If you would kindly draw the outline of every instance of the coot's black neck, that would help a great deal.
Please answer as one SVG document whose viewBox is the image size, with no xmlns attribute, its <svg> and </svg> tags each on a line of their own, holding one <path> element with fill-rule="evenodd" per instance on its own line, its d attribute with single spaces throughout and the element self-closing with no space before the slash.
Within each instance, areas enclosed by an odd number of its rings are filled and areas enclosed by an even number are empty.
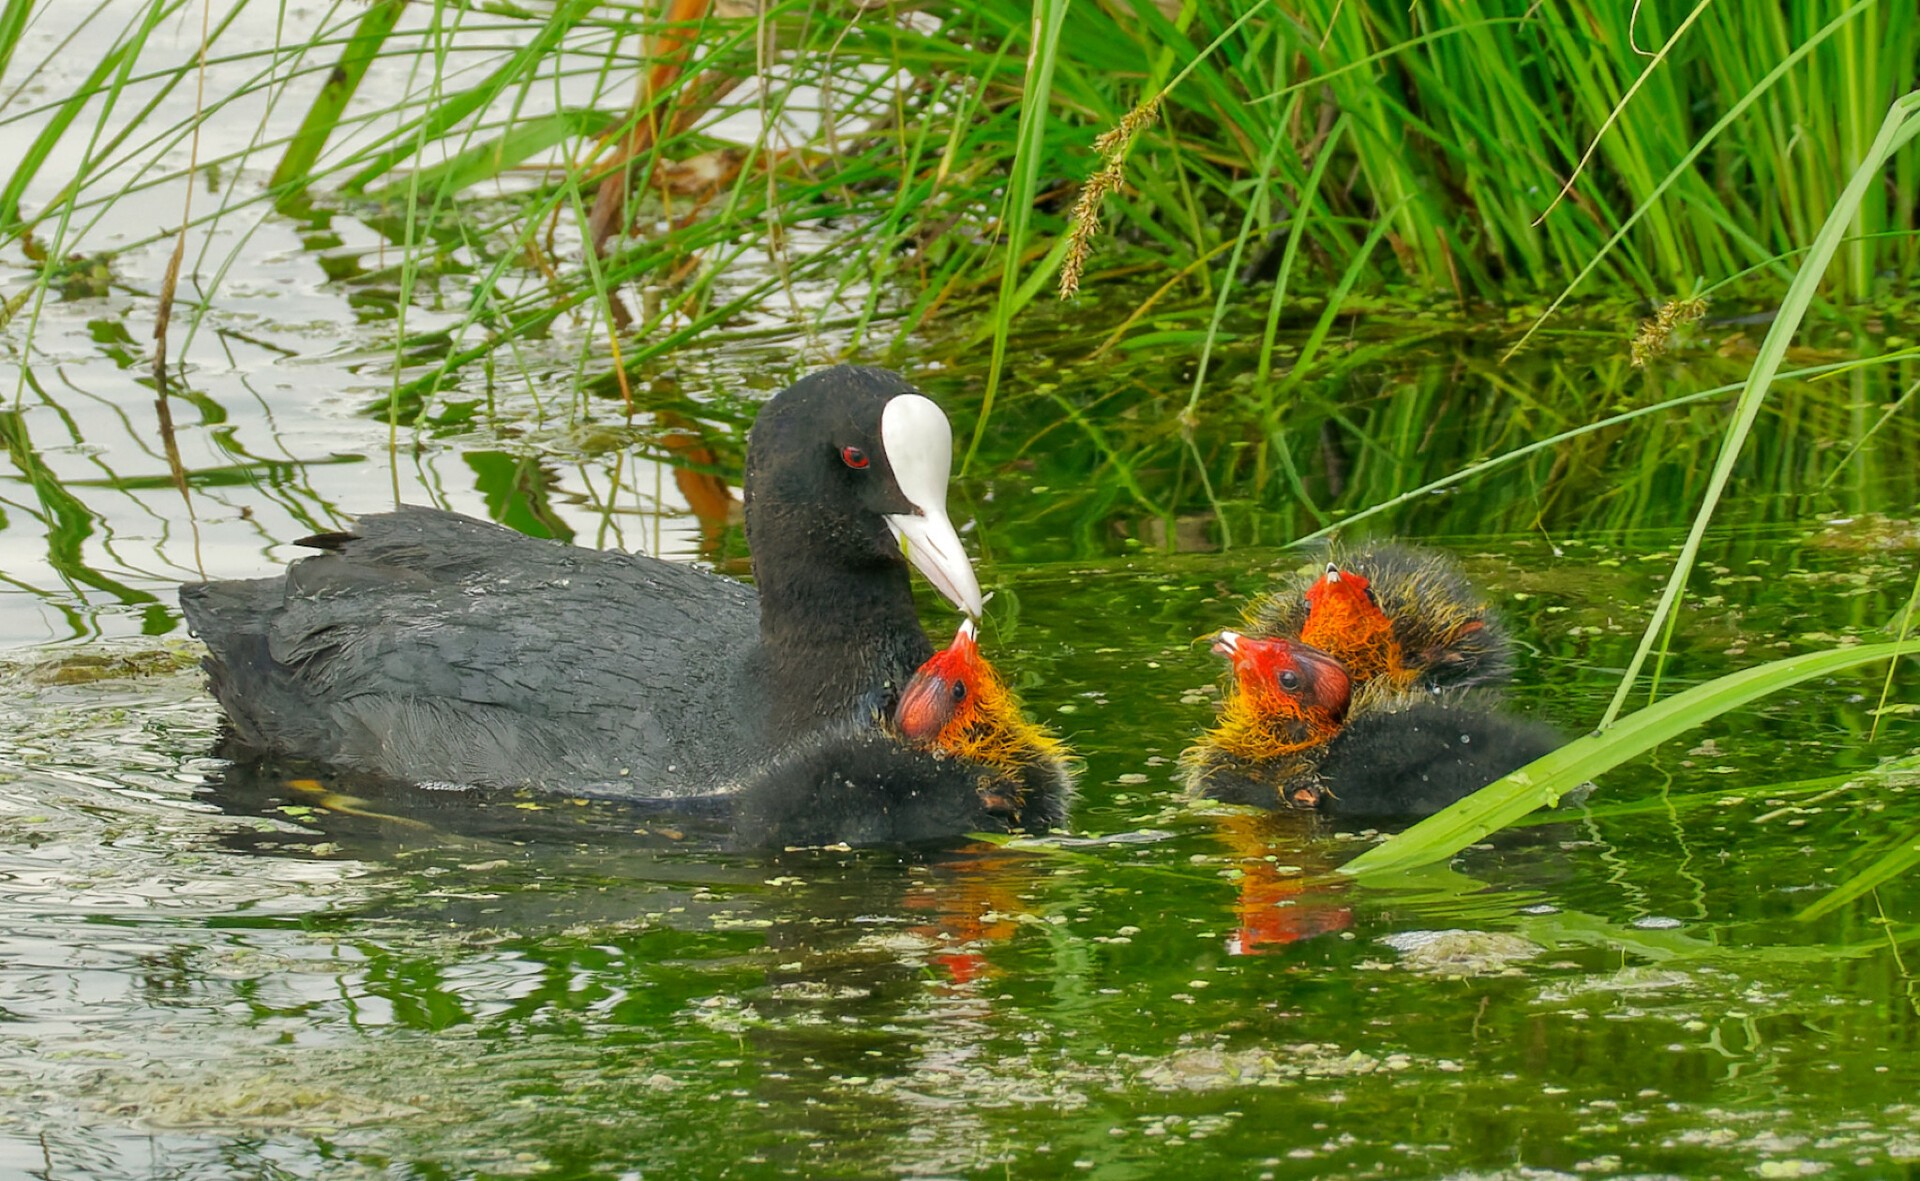
<svg viewBox="0 0 1920 1181">
<path fill-rule="evenodd" d="M 756 551 L 754 563 L 760 602 L 761 675 L 766 676 L 772 741 L 784 742 L 810 732 L 824 723 L 863 721 L 870 713 L 890 711 L 900 688 L 933 652 L 915 612 L 906 562 L 880 560 L 853 568 L 802 561 L 786 561 L 776 545 L 772 552 Z"/>
</svg>

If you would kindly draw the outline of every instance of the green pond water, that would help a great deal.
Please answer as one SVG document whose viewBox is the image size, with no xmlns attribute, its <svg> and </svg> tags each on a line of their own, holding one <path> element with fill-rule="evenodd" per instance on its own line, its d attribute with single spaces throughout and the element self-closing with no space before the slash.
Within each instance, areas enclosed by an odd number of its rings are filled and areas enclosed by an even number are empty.
<svg viewBox="0 0 1920 1181">
<path fill-rule="evenodd" d="M 171 596 L 181 579 L 262 575 L 298 555 L 292 540 L 401 500 L 435 502 L 542 534 L 743 569 L 731 483 L 755 404 L 810 367 L 844 355 L 898 366 L 948 407 L 964 440 L 977 427 L 985 348 L 936 322 L 898 351 L 774 313 L 636 373 L 632 414 L 608 384 L 592 325 L 562 323 L 388 421 L 395 323 L 453 325 L 473 260 L 443 255 L 403 290 L 386 226 L 351 206 L 289 218 L 256 210 L 210 227 L 213 255 L 239 258 L 196 330 L 170 410 L 185 492 L 175 482 L 144 359 L 169 243 L 139 244 L 159 215 L 116 205 L 89 231 L 104 257 L 3 327 L 14 387 L 0 413 L 0 985 L 0 1177 L 1281 1177 L 1920 1176 L 1920 877 L 1906 870 L 1920 836 L 1920 670 L 1912 661 L 1809 682 L 1709 724 L 1601 778 L 1585 802 L 1536 817 L 1434 870 L 1360 887 L 1328 873 L 1382 836 L 1184 801 L 1173 761 L 1211 715 L 1220 667 L 1199 638 L 1312 553 L 1290 542 L 1348 520 L 1344 536 L 1414 537 L 1452 552 L 1498 608 L 1522 649 L 1513 707 L 1578 734 L 1598 720 L 1640 635 L 1707 480 L 1729 399 L 1711 394 L 1564 440 L 1437 489 L 1428 484 L 1578 426 L 1739 381 L 1763 325 L 1714 321 L 1647 372 L 1627 368 L 1623 333 L 1569 319 L 1513 362 L 1498 360 L 1510 332 L 1453 309 L 1394 309 L 1345 321 L 1306 379 L 1275 392 L 1255 379 L 1258 322 L 1232 323 L 1183 430 L 1209 298 L 1164 307 L 1122 347 L 1098 351 L 1140 292 L 1094 292 L 1068 315 L 1040 309 L 1019 330 L 1012 374 L 953 501 L 990 592 L 985 642 L 1028 704 L 1086 760 L 1070 835 L 999 846 L 742 855 L 720 851 L 713 820 L 563 798 L 393 790 L 312 770 L 237 769 L 212 756 L 219 725 Z M 1782 383 L 1761 419 L 1690 584 L 1662 676 L 1663 693 L 1790 653 L 1885 638 L 1920 569 L 1920 433 L 1897 403 L 1919 375 L 1911 362 Z M 1790 369 L 1898 347 L 1914 327 L 1873 322 L 1815 339 Z M 32 265 L 8 248 L 0 289 L 30 290 Z M 801 286 L 799 306 L 826 310 L 861 294 Z M 1302 351 L 1312 316 L 1283 333 L 1278 369 Z M 943 638 L 952 614 L 928 593 L 922 617 Z"/>
<path fill-rule="evenodd" d="M 1807 687 L 1606 777 L 1589 803 L 1389 889 L 1326 884 L 1318 875 L 1371 839 L 1179 800 L 1168 763 L 1208 714 L 1209 658 L 1187 641 L 1260 583 L 1280 554 L 1247 552 L 991 568 L 1021 599 L 1018 634 L 999 647 L 1037 712 L 1069 735 L 1088 761 L 1073 841 L 1030 848 L 741 856 L 716 853 L 701 824 L 574 800 L 364 794 L 352 783 L 246 779 L 207 755 L 218 720 L 176 647 L 99 644 L 18 653 L 0 723 L 0 1013 L 0 1172 L 53 1176 L 1162 1175 L 1183 1167 L 1236 1176 L 1438 1176 L 1513 1172 L 1908 1175 L 1920 1154 L 1912 877 L 1809 923 L 1797 917 L 1823 893 L 1920 829 L 1920 777 L 1875 773 L 1879 759 L 1911 750 L 1912 731 L 1864 741 L 1875 678 Z M 1517 699 L 1571 727 L 1595 713 L 1659 565 L 1603 544 L 1456 540 L 1531 650 Z M 1897 603 L 1861 569 L 1911 576 L 1912 556 L 1751 537 L 1721 549 L 1781 553 L 1678 663 L 1705 673 L 1733 663 L 1727 647 L 1794 645 Z"/>
</svg>

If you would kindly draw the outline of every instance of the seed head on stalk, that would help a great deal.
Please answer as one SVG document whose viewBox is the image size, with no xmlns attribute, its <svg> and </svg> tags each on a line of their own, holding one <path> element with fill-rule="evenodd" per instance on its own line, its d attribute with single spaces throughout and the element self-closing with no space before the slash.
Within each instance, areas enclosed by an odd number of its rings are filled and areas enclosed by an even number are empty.
<svg viewBox="0 0 1920 1181">
<path fill-rule="evenodd" d="M 1137 136 L 1156 121 L 1160 97 L 1156 94 L 1128 112 L 1116 127 L 1100 135 L 1094 145 L 1102 156 L 1102 166 L 1084 183 L 1076 201 L 1069 230 L 1069 244 L 1060 274 L 1059 297 L 1064 300 L 1073 298 L 1078 292 L 1085 264 L 1091 252 L 1092 241 L 1100 231 L 1100 212 L 1104 198 L 1122 188 L 1125 178 L 1125 160 Z"/>
</svg>

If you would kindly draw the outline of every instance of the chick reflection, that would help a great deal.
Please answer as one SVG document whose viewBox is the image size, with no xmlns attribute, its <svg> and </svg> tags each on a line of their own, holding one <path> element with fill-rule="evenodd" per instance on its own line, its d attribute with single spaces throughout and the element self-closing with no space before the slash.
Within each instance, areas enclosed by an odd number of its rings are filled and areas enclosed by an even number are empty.
<svg viewBox="0 0 1920 1181">
<path fill-rule="evenodd" d="M 1010 942 L 1020 925 L 1017 917 L 1027 905 L 1020 896 L 1031 889 L 1037 880 L 1030 857 L 985 846 L 971 854 L 951 857 L 928 867 L 927 882 L 909 891 L 904 903 L 908 911 L 927 918 L 909 929 L 915 934 L 936 941 L 939 948 L 930 959 L 944 969 L 953 985 L 965 986 L 997 974 L 988 951 L 995 945 Z"/>
<path fill-rule="evenodd" d="M 1281 813 L 1277 814 L 1236 814 L 1220 817 L 1218 831 L 1223 842 L 1238 858 L 1237 868 L 1241 870 L 1235 902 L 1236 930 L 1227 940 L 1227 950 L 1234 955 L 1270 954 L 1307 939 L 1346 930 L 1353 924 L 1353 913 L 1337 884 L 1329 884 L 1325 878 L 1338 862 L 1309 838 L 1316 822 L 1307 815 Z"/>
</svg>

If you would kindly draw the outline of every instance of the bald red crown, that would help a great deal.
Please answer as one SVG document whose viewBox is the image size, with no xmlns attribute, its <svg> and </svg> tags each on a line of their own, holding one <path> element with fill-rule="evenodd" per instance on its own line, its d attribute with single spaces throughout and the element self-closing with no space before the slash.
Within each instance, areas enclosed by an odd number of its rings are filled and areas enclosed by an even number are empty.
<svg viewBox="0 0 1920 1181">
<path fill-rule="evenodd" d="M 951 724 L 968 716 L 979 695 L 985 668 L 977 643 L 975 626 L 970 619 L 962 623 L 949 647 L 935 654 L 923 663 L 903 692 L 895 711 L 895 724 L 906 738 L 915 741 L 933 741 Z"/>
<path fill-rule="evenodd" d="M 1337 617 L 1344 616 L 1385 618 L 1370 592 L 1370 580 L 1355 572 L 1341 570 L 1330 562 L 1325 572 L 1305 592 L 1310 614 L 1325 612 Z"/>
<path fill-rule="evenodd" d="M 1393 670 L 1399 663 L 1393 625 L 1374 599 L 1368 578 L 1329 563 L 1325 573 L 1305 593 L 1309 611 L 1298 638 L 1335 656 L 1354 680 L 1365 681 Z"/>
<path fill-rule="evenodd" d="M 1230 658 L 1241 693 L 1248 695 L 1259 713 L 1275 712 L 1333 723 L 1343 721 L 1351 698 L 1352 683 L 1346 669 L 1336 658 L 1307 644 L 1282 637 L 1259 639 L 1222 631 L 1213 649 Z"/>
</svg>

